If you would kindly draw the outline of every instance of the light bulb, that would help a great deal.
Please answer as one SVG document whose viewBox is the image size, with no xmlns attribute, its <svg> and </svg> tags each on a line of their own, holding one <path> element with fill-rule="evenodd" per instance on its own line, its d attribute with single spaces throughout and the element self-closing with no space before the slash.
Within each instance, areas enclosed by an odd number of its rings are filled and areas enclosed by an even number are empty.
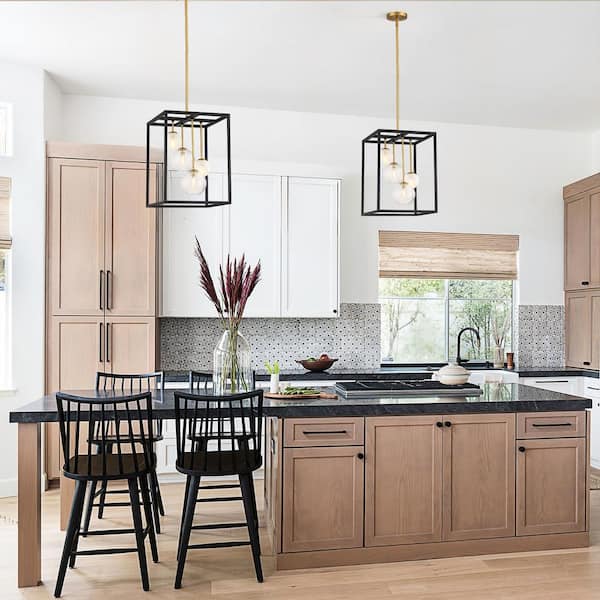
<svg viewBox="0 0 600 600">
<path fill-rule="evenodd" d="M 417 173 L 412 171 L 406 174 L 406 181 L 410 187 L 414 189 L 418 186 L 419 182 L 419 177 Z"/>
<path fill-rule="evenodd" d="M 174 160 L 175 168 L 179 170 L 187 170 L 190 166 L 190 159 L 191 155 L 189 150 L 183 146 L 182 146 L 177 149 L 177 152 Z"/>
<path fill-rule="evenodd" d="M 171 129 L 168 133 L 167 137 L 168 141 L 168 145 L 169 149 L 174 150 L 178 149 L 180 141 L 180 136 L 178 132 L 174 129 Z"/>
<path fill-rule="evenodd" d="M 205 176 L 201 175 L 197 169 L 191 169 L 185 176 L 182 181 L 182 187 L 186 193 L 195 195 L 203 193 L 206 187 L 206 180 Z"/>
<path fill-rule="evenodd" d="M 204 176 L 208 175 L 209 171 L 209 165 L 208 161 L 204 158 L 200 158 L 196 160 L 195 169 L 203 176 Z"/>
<path fill-rule="evenodd" d="M 393 162 L 393 153 L 391 148 L 386 145 L 385 144 L 381 151 L 381 162 L 385 167 Z"/>
<path fill-rule="evenodd" d="M 397 162 L 392 162 L 384 169 L 384 178 L 387 182 L 394 183 L 399 183 L 402 179 L 402 174 L 401 169 Z"/>
<path fill-rule="evenodd" d="M 414 189 L 405 181 L 401 181 L 398 185 L 394 186 L 394 188 L 391 195 L 394 202 L 400 205 L 404 205 L 414 200 L 415 194 Z"/>
</svg>

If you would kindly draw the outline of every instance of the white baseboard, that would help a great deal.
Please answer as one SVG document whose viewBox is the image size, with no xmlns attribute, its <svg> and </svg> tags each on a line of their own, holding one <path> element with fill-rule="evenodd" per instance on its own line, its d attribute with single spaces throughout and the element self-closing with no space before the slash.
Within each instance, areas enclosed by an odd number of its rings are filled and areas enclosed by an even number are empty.
<svg viewBox="0 0 600 600">
<path fill-rule="evenodd" d="M 18 487 L 17 482 L 17 478 L 13 478 L 9 479 L 0 479 L 0 498 L 17 496 L 17 491 Z"/>
</svg>

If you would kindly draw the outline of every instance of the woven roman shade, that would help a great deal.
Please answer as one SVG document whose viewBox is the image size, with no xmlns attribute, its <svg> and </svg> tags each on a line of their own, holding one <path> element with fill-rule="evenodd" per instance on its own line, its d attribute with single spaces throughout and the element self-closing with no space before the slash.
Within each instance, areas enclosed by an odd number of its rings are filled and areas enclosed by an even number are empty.
<svg viewBox="0 0 600 600">
<path fill-rule="evenodd" d="M 511 235 L 446 233 L 391 231 L 379 231 L 379 277 L 467 279 L 517 279 L 517 256 L 519 245 L 519 235 Z"/>
<path fill-rule="evenodd" d="M 11 179 L 7 177 L 0 177 L 0 249 L 8 249 L 11 247 L 10 224 L 10 201 Z"/>
</svg>

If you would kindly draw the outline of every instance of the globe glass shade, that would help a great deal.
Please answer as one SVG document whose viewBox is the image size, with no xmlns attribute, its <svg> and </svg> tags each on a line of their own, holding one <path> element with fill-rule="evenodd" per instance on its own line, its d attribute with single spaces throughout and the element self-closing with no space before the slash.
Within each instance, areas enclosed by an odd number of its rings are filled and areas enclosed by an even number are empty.
<svg viewBox="0 0 600 600">
<path fill-rule="evenodd" d="M 403 181 L 396 185 L 392 191 L 392 199 L 394 202 L 394 204 L 402 206 L 407 204 L 414 200 L 415 194 L 414 189 L 405 181 Z"/>
<path fill-rule="evenodd" d="M 381 151 L 381 164 L 385 166 L 386 166 L 393 162 L 393 154 L 392 149 L 388 146 L 384 146 Z"/>
<path fill-rule="evenodd" d="M 183 147 L 178 147 L 177 151 L 173 162 L 176 169 L 181 170 L 188 170 L 191 166 L 191 153 L 187 148 Z"/>
<path fill-rule="evenodd" d="M 203 193 L 206 187 L 206 180 L 205 176 L 201 175 L 196 169 L 192 169 L 187 173 L 183 179 L 182 183 L 182 187 L 185 192 L 192 195 L 197 195 Z"/>
<path fill-rule="evenodd" d="M 173 129 L 168 132 L 167 140 L 168 138 L 168 146 L 170 150 L 177 150 L 179 146 L 180 142 L 180 136 L 178 132 Z"/>
<path fill-rule="evenodd" d="M 402 174 L 400 166 L 396 162 L 392 162 L 385 168 L 384 173 L 384 178 L 386 182 L 393 183 L 399 183 L 402 179 Z"/>
<path fill-rule="evenodd" d="M 203 177 L 209 174 L 209 164 L 207 160 L 205 159 L 197 159 L 196 161 L 195 168 Z"/>
<path fill-rule="evenodd" d="M 409 186 L 414 189 L 418 186 L 419 182 L 419 177 L 417 173 L 413 172 L 408 172 L 405 179 Z"/>
</svg>

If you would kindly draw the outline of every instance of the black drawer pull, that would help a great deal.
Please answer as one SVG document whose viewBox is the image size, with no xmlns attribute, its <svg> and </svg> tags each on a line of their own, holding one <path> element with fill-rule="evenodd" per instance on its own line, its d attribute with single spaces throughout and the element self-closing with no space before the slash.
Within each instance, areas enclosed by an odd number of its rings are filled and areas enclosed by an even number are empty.
<svg viewBox="0 0 600 600">
<path fill-rule="evenodd" d="M 323 435 L 344 434 L 348 434 L 347 430 L 333 430 L 329 431 L 303 431 L 302 433 L 305 435 Z"/>
<path fill-rule="evenodd" d="M 549 423 L 547 424 L 535 423 L 531 425 L 534 427 L 561 427 L 572 426 L 572 423 Z"/>
<path fill-rule="evenodd" d="M 536 380 L 535 383 L 539 384 L 556 383 L 569 383 L 569 381 L 567 380 L 539 380 L 541 381 Z"/>
<path fill-rule="evenodd" d="M 524 453 L 526 450 L 527 449 L 523 446 L 521 446 L 518 448 L 519 452 L 520 452 Z"/>
<path fill-rule="evenodd" d="M 581 284 L 585 286 L 589 285 L 589 281 L 582 281 Z"/>
<path fill-rule="evenodd" d="M 363 460 L 364 458 L 364 454 L 362 453 L 358 453 L 357 456 L 358 459 Z"/>
<path fill-rule="evenodd" d="M 590 364 L 591 366 L 591 362 L 589 361 L 583 361 L 583 365 L 589 366 Z"/>
<path fill-rule="evenodd" d="M 600 388 L 591 386 L 587 386 L 587 389 L 591 390 L 600 391 Z"/>
</svg>

